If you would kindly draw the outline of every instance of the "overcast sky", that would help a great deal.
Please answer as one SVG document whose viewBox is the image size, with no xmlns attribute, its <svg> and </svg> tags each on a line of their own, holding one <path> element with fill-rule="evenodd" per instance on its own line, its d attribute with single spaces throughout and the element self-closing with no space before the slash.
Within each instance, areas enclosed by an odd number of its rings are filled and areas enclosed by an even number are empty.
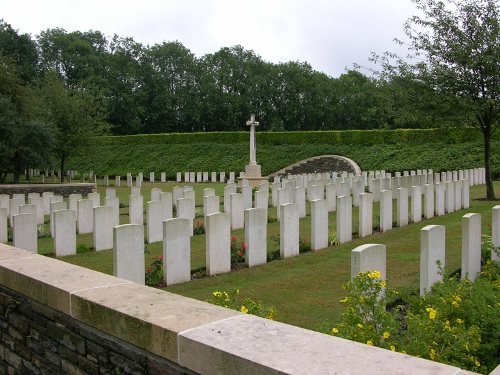
<svg viewBox="0 0 500 375">
<path fill-rule="evenodd" d="M 404 50 L 393 42 L 394 37 L 404 38 L 403 25 L 407 18 L 416 13 L 416 7 L 408 0 L 177 0 L 0 0 L 0 17 L 21 33 L 27 33 L 34 36 L 49 28 L 64 28 L 67 32 L 97 30 L 109 37 L 115 34 L 133 39 L 147 45 L 177 40 L 197 56 L 215 52 L 224 47 L 229 47 L 239 44 L 248 50 L 252 50 L 264 60 L 273 63 L 293 61 L 307 62 L 316 70 L 324 72 L 333 77 L 337 77 L 355 64 L 369 65 L 368 58 L 371 52 L 381 53 L 388 51 L 404 54 Z"/>
</svg>

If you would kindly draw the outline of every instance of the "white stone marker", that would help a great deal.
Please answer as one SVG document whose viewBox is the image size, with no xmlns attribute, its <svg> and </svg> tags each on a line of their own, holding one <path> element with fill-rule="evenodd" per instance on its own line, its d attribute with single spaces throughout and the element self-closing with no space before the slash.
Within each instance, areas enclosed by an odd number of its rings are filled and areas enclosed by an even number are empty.
<svg viewBox="0 0 500 375">
<path fill-rule="evenodd" d="M 332 212 L 336 211 L 337 195 L 336 189 L 336 185 L 332 183 L 333 184 L 327 184 L 325 188 L 325 195 L 327 203 L 327 206 L 328 212 Z"/>
<path fill-rule="evenodd" d="M 245 210 L 245 242 L 246 248 L 245 263 L 248 267 L 252 267 L 267 263 L 267 208 L 254 208 Z"/>
<path fill-rule="evenodd" d="M 163 274 L 164 281 L 167 285 L 171 285 L 191 281 L 190 243 L 190 224 L 188 219 L 170 219 L 163 221 L 163 259 L 164 257 Z"/>
<path fill-rule="evenodd" d="M 111 188 L 107 188 L 105 194 L 105 196 L 106 198 L 111 197 L 116 197 L 116 189 Z"/>
<path fill-rule="evenodd" d="M 130 195 L 129 198 L 129 223 L 133 224 L 144 225 L 144 206 L 143 197 L 140 195 Z"/>
<path fill-rule="evenodd" d="M 381 244 L 366 244 L 357 247 L 351 251 L 351 279 L 354 279 L 359 273 L 363 273 L 367 271 L 380 271 L 380 278 L 382 281 L 386 281 L 386 246 Z"/>
<path fill-rule="evenodd" d="M 185 187 L 183 197 L 191 200 L 192 204 L 193 216 L 193 220 L 195 215 L 196 209 L 195 203 L 196 199 L 195 191 L 193 190 L 192 186 L 188 186 L 190 187 Z"/>
<path fill-rule="evenodd" d="M 145 284 L 145 276 L 144 235 L 144 226 L 136 224 L 126 224 L 117 226 L 113 228 L 113 268 L 114 276 L 118 277 L 143 285 Z"/>
<path fill-rule="evenodd" d="M 70 194 L 68 198 L 68 209 L 75 211 L 75 215 L 77 214 L 78 206 L 78 201 L 81 200 L 82 200 L 82 194 Z M 76 218 L 77 220 L 77 216 L 75 216 Z"/>
<path fill-rule="evenodd" d="M 269 190 L 263 189 L 265 190 L 259 190 L 255 192 L 255 208 L 265 208 L 267 211 L 269 204 Z"/>
<path fill-rule="evenodd" d="M 392 229 L 392 215 L 393 211 L 392 198 L 392 190 L 382 190 L 380 193 L 380 232 L 384 232 L 388 231 Z"/>
<path fill-rule="evenodd" d="M 78 201 L 78 209 L 77 213 L 78 221 L 77 219 L 78 226 L 78 234 L 93 233 L 93 202 L 87 199 Z"/>
<path fill-rule="evenodd" d="M 445 227 L 441 225 L 428 225 L 421 230 L 420 265 L 420 295 L 422 296 L 431 291 L 431 286 L 442 280 L 439 267 L 445 267 Z"/>
<path fill-rule="evenodd" d="M 167 203 L 164 201 L 156 200 L 147 202 L 146 209 L 147 238 L 147 242 L 150 243 L 162 241 L 163 237 L 163 221 L 168 219 L 167 214 Z"/>
<path fill-rule="evenodd" d="M 177 205 L 177 200 L 184 197 L 184 195 L 183 188 L 177 186 L 173 188 L 172 196 L 174 197 L 172 199 L 173 205 Z"/>
<path fill-rule="evenodd" d="M 191 183 L 195 183 L 196 181 L 196 173 L 194 172 L 190 172 L 189 175 L 189 180 Z"/>
<path fill-rule="evenodd" d="M 93 208 L 93 220 L 94 232 L 93 239 L 94 247 L 95 251 L 99 251 L 113 248 L 113 226 L 115 222 L 114 213 L 113 207 L 109 206 L 101 206 Z"/>
<path fill-rule="evenodd" d="M 231 268 L 230 249 L 231 244 L 230 221 L 229 215 L 225 213 L 217 213 L 206 216 L 206 271 L 208 276 L 210 276 L 230 272 Z"/>
<path fill-rule="evenodd" d="M 160 199 L 160 194 L 162 193 L 162 189 L 157 188 L 153 188 L 152 190 L 151 188 L 151 201 L 159 201 Z"/>
<path fill-rule="evenodd" d="M 455 180 L 454 183 L 454 187 L 455 207 L 455 211 L 458 211 L 462 209 L 462 184 L 463 184 L 461 180 Z"/>
<path fill-rule="evenodd" d="M 101 205 L 100 198 L 100 193 L 89 193 L 88 196 L 88 200 L 91 200 L 93 203 L 93 208 L 98 207 Z"/>
<path fill-rule="evenodd" d="M 160 177 L 160 182 L 165 183 L 166 181 L 166 172 L 161 172 Z M 181 174 L 179 173 L 177 173 L 177 177 L 180 179 L 181 178 Z M 178 182 L 180 182 L 179 180 Z"/>
<path fill-rule="evenodd" d="M 430 184 L 426 184 L 423 186 L 424 192 L 424 216 L 426 219 L 430 219 L 434 217 L 435 207 L 434 209 L 435 204 L 434 193 L 434 186 Z"/>
<path fill-rule="evenodd" d="M 196 182 L 201 183 L 202 181 L 202 172 L 196 172 Z"/>
<path fill-rule="evenodd" d="M 463 179 L 465 180 L 462 180 L 462 188 L 461 193 L 462 191 L 462 206 L 465 210 L 466 209 L 470 208 L 470 184 L 468 180 L 467 179 Z"/>
<path fill-rule="evenodd" d="M 445 208 L 447 213 L 451 213 L 455 211 L 455 201 L 454 194 L 455 190 L 453 181 L 449 181 L 446 183 L 445 200 Z"/>
<path fill-rule="evenodd" d="M 177 218 L 179 218 L 188 219 L 190 223 L 190 236 L 193 236 L 193 221 L 195 217 L 195 212 L 193 206 L 193 200 L 189 198 L 182 198 L 177 201 Z"/>
<path fill-rule="evenodd" d="M 35 205 L 29 204 L 24 204 L 26 205 L 21 205 L 19 208 L 19 213 L 22 214 L 32 214 L 37 215 L 37 208 Z"/>
<path fill-rule="evenodd" d="M 205 188 L 203 191 L 203 195 L 204 197 L 209 196 L 213 196 L 217 195 L 215 193 L 215 189 L 213 188 Z"/>
<path fill-rule="evenodd" d="M 150 172 L 150 177 L 149 181 L 152 182 L 156 181 L 155 180 L 155 174 L 154 172 Z"/>
<path fill-rule="evenodd" d="M 25 205 L 26 203 L 26 198 L 25 194 L 20 193 L 16 193 L 12 195 L 13 200 L 14 199 L 17 199 L 21 201 L 21 204 L 19 205 Z"/>
<path fill-rule="evenodd" d="M 108 175 L 106 175 L 104 176 L 104 180 L 103 182 L 104 186 L 109 186 L 109 179 Z"/>
<path fill-rule="evenodd" d="M 227 185 L 224 189 L 224 212 L 230 214 L 231 210 L 231 195 L 236 193 L 237 189 L 236 190 L 236 186 L 232 185 L 228 186 Z"/>
<path fill-rule="evenodd" d="M 230 195 L 230 215 L 231 229 L 239 229 L 244 228 L 244 208 L 243 197 L 241 193 L 235 193 Z"/>
<path fill-rule="evenodd" d="M 0 207 L 0 243 L 7 243 L 8 241 L 8 235 L 7 216 L 7 209 L 4 207 Z"/>
<path fill-rule="evenodd" d="M 14 215 L 18 215 L 20 212 L 20 206 L 23 204 L 21 199 L 13 198 L 9 200 L 10 223 L 11 227 L 13 227 L 13 217 Z"/>
<path fill-rule="evenodd" d="M 37 232 L 36 215 L 32 214 L 18 214 L 13 216 L 13 246 L 22 249 L 35 253 L 37 253 Z"/>
<path fill-rule="evenodd" d="M 76 254 L 76 211 L 69 209 L 65 209 L 61 210 L 58 210 L 53 213 L 54 217 L 54 246 L 55 256 L 57 257 Z"/>
<path fill-rule="evenodd" d="M 7 215 L 10 215 L 10 196 L 6 194 L 0 194 L 0 208 L 5 208 L 6 210 Z"/>
<path fill-rule="evenodd" d="M 493 246 L 498 247 L 500 247 L 500 205 L 497 205 L 493 207 L 492 212 L 492 221 L 491 225 L 492 235 L 492 240 Z M 500 261 L 500 255 L 497 255 L 493 250 L 490 258 L 494 261 Z"/>
<path fill-rule="evenodd" d="M 119 198 L 115 197 L 106 197 L 105 200 L 105 206 L 108 206 L 113 208 L 113 227 L 119 225 L 119 215 L 120 217 L 119 208 Z"/>
<path fill-rule="evenodd" d="M 209 196 L 205 196 L 204 199 L 204 206 L 203 210 L 204 216 L 220 212 L 220 196 L 211 195 Z"/>
<path fill-rule="evenodd" d="M 360 193 L 359 218 L 359 237 L 362 238 L 369 236 L 373 234 L 373 193 Z"/>
<path fill-rule="evenodd" d="M 436 216 L 441 216 L 445 214 L 445 190 L 446 186 L 445 183 L 436 183 L 435 186 L 435 206 L 436 206 L 435 210 Z"/>
<path fill-rule="evenodd" d="M 462 257 L 461 278 L 465 279 L 467 276 L 470 281 L 475 281 L 478 273 L 481 271 L 481 215 L 476 213 L 470 213 L 463 216 L 462 221 Z"/>
<path fill-rule="evenodd" d="M 289 189 L 280 189 L 277 191 L 278 195 L 277 215 L 278 220 L 280 220 L 280 215 L 281 205 L 289 203 L 293 203 L 290 191 Z"/>
<path fill-rule="evenodd" d="M 336 224 L 337 238 L 340 244 L 352 241 L 352 196 L 338 196 L 337 199 Z"/>
<path fill-rule="evenodd" d="M 298 204 L 288 203 L 281 206 L 280 215 L 280 257 L 283 259 L 299 255 L 299 225 Z"/>
<path fill-rule="evenodd" d="M 410 190 L 411 194 L 411 210 L 413 224 L 421 221 L 422 219 L 422 198 L 421 187 L 422 186 L 418 185 L 416 186 L 412 186 Z"/>
<path fill-rule="evenodd" d="M 120 178 L 120 176 L 115 176 L 115 185 L 116 187 L 120 187 L 121 183 Z"/>
<path fill-rule="evenodd" d="M 281 189 L 281 185 L 280 182 L 274 182 L 271 186 L 271 201 L 272 207 L 277 207 L 278 205 L 278 190 Z"/>
<path fill-rule="evenodd" d="M 131 189 L 131 193 L 130 195 L 140 196 L 141 194 L 141 187 L 139 186 L 132 186 Z"/>
<path fill-rule="evenodd" d="M 53 213 L 58 210 L 67 209 L 67 203 L 65 202 L 54 202 L 49 206 L 51 207 L 50 218 L 50 226 L 51 236 L 54 237 L 54 218 Z"/>
<path fill-rule="evenodd" d="M 306 190 L 303 186 L 299 186 L 295 188 L 294 187 L 293 196 L 293 200 L 289 203 L 294 203 L 298 205 L 299 218 L 303 218 L 306 217 L 307 213 L 306 208 Z"/>
<path fill-rule="evenodd" d="M 253 195 L 252 186 L 248 185 L 244 185 L 243 187 L 242 185 L 242 194 L 244 209 L 248 209 L 252 208 L 253 204 Z"/>
<path fill-rule="evenodd" d="M 352 190 L 353 200 L 353 205 L 354 207 L 358 207 L 360 202 L 360 193 L 364 193 L 365 189 L 363 188 L 365 188 L 364 184 L 362 180 L 358 180 L 353 182 Z"/>
<path fill-rule="evenodd" d="M 319 199 L 311 201 L 311 250 L 317 250 L 329 247 L 328 246 L 328 215 L 327 204 L 325 199 Z"/>
<path fill-rule="evenodd" d="M 173 218 L 173 194 L 170 192 L 162 192 L 160 195 L 160 200 L 165 202 L 167 206 L 167 219 L 169 219 Z"/>
<path fill-rule="evenodd" d="M 217 182 L 217 172 L 211 172 L 210 179 L 211 182 L 213 183 Z"/>
<path fill-rule="evenodd" d="M 397 189 L 397 223 L 398 227 L 402 227 L 408 225 L 409 220 L 408 217 L 408 189 L 405 187 L 401 187 Z"/>
</svg>

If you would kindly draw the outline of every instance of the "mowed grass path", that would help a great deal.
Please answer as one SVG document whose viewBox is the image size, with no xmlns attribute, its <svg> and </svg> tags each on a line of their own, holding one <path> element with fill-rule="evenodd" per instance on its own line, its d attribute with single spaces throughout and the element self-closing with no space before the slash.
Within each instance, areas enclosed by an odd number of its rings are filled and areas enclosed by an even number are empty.
<svg viewBox="0 0 500 375">
<path fill-rule="evenodd" d="M 214 291 L 224 291 L 231 292 L 238 288 L 241 292 L 240 299 L 249 297 L 269 307 L 274 306 L 278 311 L 276 320 L 309 329 L 315 329 L 318 324 L 327 320 L 333 323 L 337 321 L 341 311 L 340 300 L 346 295 L 341 285 L 350 280 L 350 254 L 355 247 L 368 243 L 381 243 L 387 245 L 387 274 L 389 287 L 403 287 L 417 292 L 419 285 L 420 230 L 427 225 L 446 225 L 446 269 L 450 271 L 459 270 L 461 263 L 461 253 L 462 217 L 467 213 L 478 213 L 482 215 L 483 234 L 490 234 L 488 223 L 491 223 L 491 209 L 498 203 L 479 199 L 485 196 L 485 186 L 471 187 L 471 208 L 391 230 L 385 233 L 375 232 L 373 236 L 363 239 L 354 239 L 352 242 L 305 254 L 285 260 L 275 260 L 259 267 L 245 268 L 226 274 L 195 279 L 188 283 L 162 288 L 167 292 L 174 293 L 204 301 L 209 300 Z M 112 250 L 107 250 L 60 258 L 61 260 L 109 274 L 113 273 Z M 193 236 L 191 243 L 191 266 L 193 270 L 205 267 L 205 235 Z M 203 188 L 214 187 L 222 202 L 224 184 L 192 184 L 196 192 L 196 206 L 202 206 Z M 268 252 L 280 248 L 275 239 L 279 232 L 279 221 L 268 224 Z M 145 203 L 150 199 L 150 191 L 154 186 L 170 192 L 176 183 L 151 183 L 145 182 L 142 188 Z M 147 245 L 146 269 L 151 262 L 151 258 L 162 254 L 162 242 Z M 300 221 L 300 236 L 310 241 L 310 226 L 311 218 L 308 216 Z M 39 253 L 48 253 L 53 251 L 53 239 L 39 239 Z M 128 206 L 129 188 L 121 187 L 116 190 L 121 202 Z M 92 235 L 78 235 L 76 241 L 92 246 Z M 128 223 L 128 207 L 121 209 L 120 223 Z M 240 242 L 244 242 L 244 230 L 239 230 L 231 232 Z M 336 213 L 329 213 L 329 225 L 335 229 Z M 376 203 L 373 210 L 374 216 L 374 225 L 378 221 L 379 207 Z M 353 209 L 354 227 L 357 227 L 358 209 Z M 500 197 L 500 182 L 495 182 L 496 197 Z M 276 208 L 269 208 L 269 216 L 276 217 Z M 105 195 L 105 187 L 99 185 L 102 200 Z M 198 217 L 195 222 L 204 220 Z M 393 206 L 396 213 L 396 201 Z"/>
</svg>

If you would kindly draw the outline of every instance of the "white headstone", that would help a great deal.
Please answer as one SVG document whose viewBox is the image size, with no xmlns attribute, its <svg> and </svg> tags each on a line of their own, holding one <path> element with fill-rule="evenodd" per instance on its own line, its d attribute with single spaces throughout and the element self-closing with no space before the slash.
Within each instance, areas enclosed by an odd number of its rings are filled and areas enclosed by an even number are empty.
<svg viewBox="0 0 500 375">
<path fill-rule="evenodd" d="M 139 186 L 132 186 L 131 189 L 131 193 L 130 195 L 138 196 L 141 195 L 141 187 Z"/>
<path fill-rule="evenodd" d="M 434 186 L 431 184 L 427 184 L 423 186 L 424 192 L 424 216 L 426 219 L 430 219 L 434 217 L 435 207 L 434 209 L 435 204 L 434 193 Z"/>
<path fill-rule="evenodd" d="M 455 211 L 455 200 L 454 196 L 455 190 L 455 185 L 453 181 L 449 181 L 446 183 L 445 200 L 445 208 L 447 213 L 451 213 Z"/>
<path fill-rule="evenodd" d="M 436 183 L 435 186 L 435 210 L 436 216 L 441 216 L 445 214 L 445 193 L 446 183 Z"/>
<path fill-rule="evenodd" d="M 431 286 L 442 280 L 442 274 L 440 274 L 440 266 L 444 268 L 445 264 L 445 227 L 441 225 L 428 225 L 421 230 L 420 270 L 420 295 L 422 296 L 431 291 Z"/>
<path fill-rule="evenodd" d="M 22 200 L 15 198 L 13 198 L 9 200 L 10 223 L 11 227 L 13 227 L 13 217 L 14 215 L 18 215 L 20 212 L 20 207 L 23 203 Z"/>
<path fill-rule="evenodd" d="M 20 193 L 16 193 L 12 195 L 13 200 L 14 199 L 17 199 L 21 201 L 20 205 L 25 205 L 26 203 L 26 198 L 25 194 Z"/>
<path fill-rule="evenodd" d="M 299 221 L 298 208 L 297 204 L 287 203 L 280 207 L 280 257 L 283 259 L 299 255 Z"/>
<path fill-rule="evenodd" d="M 6 194 L 0 194 L 0 208 L 5 208 L 6 210 L 7 215 L 10 215 L 10 196 Z"/>
<path fill-rule="evenodd" d="M 422 198 L 421 187 L 422 186 L 418 185 L 416 186 L 412 186 L 410 190 L 411 194 L 411 210 L 413 224 L 421 221 L 422 219 Z"/>
<path fill-rule="evenodd" d="M 94 247 L 95 251 L 107 250 L 113 248 L 113 227 L 115 223 L 115 220 L 113 207 L 109 206 L 100 206 L 93 209 L 93 222 L 94 230 L 93 239 Z"/>
<path fill-rule="evenodd" d="M 244 228 L 244 206 L 243 197 L 241 193 L 235 193 L 230 195 L 230 216 L 231 226 L 232 230 Z"/>
<path fill-rule="evenodd" d="M 183 198 L 184 194 L 183 188 L 177 186 L 173 188 L 173 193 L 172 191 L 173 199 L 173 205 L 176 205 L 178 199 Z"/>
<path fill-rule="evenodd" d="M 13 216 L 13 246 L 18 248 L 32 252 L 37 254 L 37 232 L 36 215 L 32 214 L 18 214 Z"/>
<path fill-rule="evenodd" d="M 116 187 L 120 187 L 121 183 L 120 185 L 120 176 L 115 176 L 115 185 Z"/>
<path fill-rule="evenodd" d="M 179 218 L 188 219 L 190 223 L 190 236 L 193 236 L 193 221 L 195 217 L 195 212 L 193 204 L 193 200 L 189 198 L 182 198 L 177 200 L 177 218 Z"/>
<path fill-rule="evenodd" d="M 327 208 L 329 212 L 333 212 L 336 211 L 337 196 L 336 185 L 332 183 L 333 184 L 327 184 L 325 188 L 325 193 L 327 204 Z"/>
<path fill-rule="evenodd" d="M 229 215 L 225 213 L 217 213 L 206 216 L 206 271 L 209 276 L 230 272 L 231 268 L 230 249 L 231 244 L 230 221 Z"/>
<path fill-rule="evenodd" d="M 245 263 L 248 267 L 252 267 L 267 263 L 267 208 L 254 208 L 245 210 L 245 242 L 246 246 Z"/>
<path fill-rule="evenodd" d="M 77 201 L 78 210 L 77 213 L 78 221 L 77 219 L 78 227 L 78 234 L 93 233 L 93 202 L 87 199 Z"/>
<path fill-rule="evenodd" d="M 163 237 L 163 221 L 167 219 L 167 201 L 156 200 L 147 202 L 147 239 L 148 243 L 162 241 Z"/>
<path fill-rule="evenodd" d="M 160 195 L 160 200 L 165 202 L 167 206 L 166 205 L 167 211 L 167 219 L 173 218 L 173 194 L 170 192 L 162 192 Z"/>
<path fill-rule="evenodd" d="M 382 190 L 380 193 L 380 231 L 385 232 L 392 229 L 392 216 L 393 212 L 392 197 L 392 190 Z"/>
<path fill-rule="evenodd" d="M 354 279 L 359 273 L 379 271 L 381 280 L 386 281 L 386 246 L 381 244 L 366 244 L 357 247 L 351 251 L 351 279 Z"/>
<path fill-rule="evenodd" d="M 111 197 L 111 198 L 116 197 L 116 189 L 111 188 L 107 188 L 106 190 L 106 194 L 105 196 L 106 198 Z"/>
<path fill-rule="evenodd" d="M 114 276 L 122 278 L 143 285 L 145 284 L 145 274 L 144 235 L 144 226 L 136 224 L 126 224 L 114 227 L 113 232 L 113 268 Z"/>
<path fill-rule="evenodd" d="M 53 213 L 54 217 L 54 251 L 56 257 L 71 255 L 76 254 L 76 211 L 69 209 L 65 209 L 61 210 L 58 210 Z"/>
<path fill-rule="evenodd" d="M 243 185 L 242 188 L 242 194 L 244 209 L 248 209 L 252 208 L 253 202 L 253 195 L 252 186 L 248 185 Z"/>
<path fill-rule="evenodd" d="M 100 193 L 94 192 L 88 194 L 88 199 L 92 201 L 93 203 L 93 208 L 98 207 L 101 205 L 100 198 Z"/>
<path fill-rule="evenodd" d="M 190 223 L 188 219 L 168 219 L 163 222 L 163 255 L 164 259 L 163 272 L 164 281 L 167 285 L 171 285 L 191 281 L 190 243 Z"/>
<path fill-rule="evenodd" d="M 51 203 L 50 208 L 51 208 L 50 215 L 50 225 L 51 235 L 53 238 L 54 234 L 54 220 L 53 213 L 58 210 L 67 209 L 67 204 L 66 202 L 58 201 L 59 202 L 55 202 Z"/>
<path fill-rule="evenodd" d="M 151 188 L 151 201 L 159 201 L 160 199 L 160 194 L 162 193 L 162 189 L 157 188 L 153 188 L 152 190 Z"/>
<path fill-rule="evenodd" d="M 220 197 L 214 195 L 204 196 L 204 206 L 203 213 L 204 211 L 204 216 L 210 215 L 211 214 L 220 212 Z"/>
<path fill-rule="evenodd" d="M 4 207 L 0 207 L 0 243 L 7 243 L 8 241 L 8 235 L 7 216 L 7 209 Z"/>
<path fill-rule="evenodd" d="M 359 218 L 359 237 L 362 238 L 369 236 L 373 234 L 373 193 L 360 193 Z"/>
<path fill-rule="evenodd" d="M 144 203 L 142 195 L 129 195 L 129 223 L 133 224 L 144 225 Z"/>
<path fill-rule="evenodd" d="M 318 199 L 311 202 L 311 250 L 317 250 L 322 249 L 328 247 L 328 229 L 329 231 L 328 222 L 328 215 L 327 204 L 325 199 Z"/>
<path fill-rule="evenodd" d="M 476 213 L 469 213 L 464 215 L 462 221 L 462 257 L 461 278 L 465 279 L 467 276 L 469 280 L 474 281 L 481 270 L 481 215 Z"/>
<path fill-rule="evenodd" d="M 337 234 L 337 238 L 340 244 L 352 241 L 352 196 L 338 196 L 337 199 L 336 224 Z"/>
<path fill-rule="evenodd" d="M 106 197 L 105 200 L 105 206 L 108 206 L 113 208 L 113 227 L 119 225 L 119 218 L 120 214 L 119 209 L 119 198 L 115 197 Z"/>
<path fill-rule="evenodd" d="M 408 215 L 408 189 L 405 187 L 401 187 L 397 189 L 398 193 L 397 198 L 397 223 L 398 227 L 402 227 L 408 225 L 409 220 Z"/>
<path fill-rule="evenodd" d="M 270 190 L 267 189 L 263 190 L 259 190 L 255 192 L 255 208 L 265 208 L 267 213 L 267 211 L 269 204 L 269 191 Z"/>
<path fill-rule="evenodd" d="M 213 188 L 205 188 L 203 191 L 203 195 L 204 197 L 209 196 L 215 196 L 215 189 Z"/>
</svg>

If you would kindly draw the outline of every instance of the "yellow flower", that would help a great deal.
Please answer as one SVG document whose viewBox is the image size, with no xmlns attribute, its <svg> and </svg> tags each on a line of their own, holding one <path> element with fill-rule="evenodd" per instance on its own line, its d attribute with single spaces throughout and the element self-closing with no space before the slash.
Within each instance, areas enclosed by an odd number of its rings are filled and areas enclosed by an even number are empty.
<svg viewBox="0 0 500 375">
<path fill-rule="evenodd" d="M 339 332 L 337 328 L 334 327 L 332 330 L 333 335 L 334 334 L 337 334 Z"/>
<path fill-rule="evenodd" d="M 406 350 L 402 350 L 401 353 L 403 354 L 407 354 Z"/>
<path fill-rule="evenodd" d="M 456 301 L 452 301 L 452 305 L 454 308 L 458 308 L 459 306 L 458 302 Z"/>
<path fill-rule="evenodd" d="M 436 318 L 437 310 L 436 310 L 432 308 L 426 308 L 426 311 L 429 312 L 429 318 L 432 320 Z"/>
<path fill-rule="evenodd" d="M 244 313 L 248 313 L 248 310 L 243 304 L 240 310 L 240 311 Z"/>
<path fill-rule="evenodd" d="M 361 296 L 359 300 L 362 304 L 365 300 L 364 297 Z"/>
<path fill-rule="evenodd" d="M 237 296 L 238 295 L 240 294 L 240 290 L 238 288 L 236 291 Z"/>
<path fill-rule="evenodd" d="M 467 351 L 470 351 L 468 343 L 466 343 L 465 347 Z"/>
<path fill-rule="evenodd" d="M 367 345 L 372 346 L 373 346 L 373 343 L 370 339 L 368 342 L 367 340 Z"/>
<path fill-rule="evenodd" d="M 340 303 L 344 303 L 348 301 L 348 297 L 343 298 L 341 301 L 340 299 Z"/>
<path fill-rule="evenodd" d="M 361 323 L 357 324 L 357 325 L 359 328 L 363 328 L 363 324 L 359 324 Z"/>
<path fill-rule="evenodd" d="M 395 346 L 393 345 L 391 345 L 390 348 L 392 351 L 395 351 Z"/>
<path fill-rule="evenodd" d="M 433 349 L 431 349 L 429 355 L 431 360 L 434 360 L 435 358 L 436 351 Z"/>
<path fill-rule="evenodd" d="M 478 368 L 479 367 L 482 365 L 480 363 L 476 358 L 475 363 L 475 364 Z"/>
<path fill-rule="evenodd" d="M 381 281 L 380 284 L 381 287 L 385 288 L 386 286 L 386 282 L 385 281 Z"/>
<path fill-rule="evenodd" d="M 461 319 L 459 318 L 455 321 L 459 324 L 462 324 L 464 321 Z"/>
<path fill-rule="evenodd" d="M 213 295 L 216 297 L 221 297 L 222 295 L 222 293 L 218 291 L 214 292 L 213 291 Z"/>
<path fill-rule="evenodd" d="M 377 270 L 375 270 L 367 275 L 371 278 L 379 278 L 381 277 L 381 273 Z"/>
<path fill-rule="evenodd" d="M 388 339 L 390 337 L 390 333 L 387 331 L 383 333 L 383 337 L 386 339 Z"/>
</svg>

